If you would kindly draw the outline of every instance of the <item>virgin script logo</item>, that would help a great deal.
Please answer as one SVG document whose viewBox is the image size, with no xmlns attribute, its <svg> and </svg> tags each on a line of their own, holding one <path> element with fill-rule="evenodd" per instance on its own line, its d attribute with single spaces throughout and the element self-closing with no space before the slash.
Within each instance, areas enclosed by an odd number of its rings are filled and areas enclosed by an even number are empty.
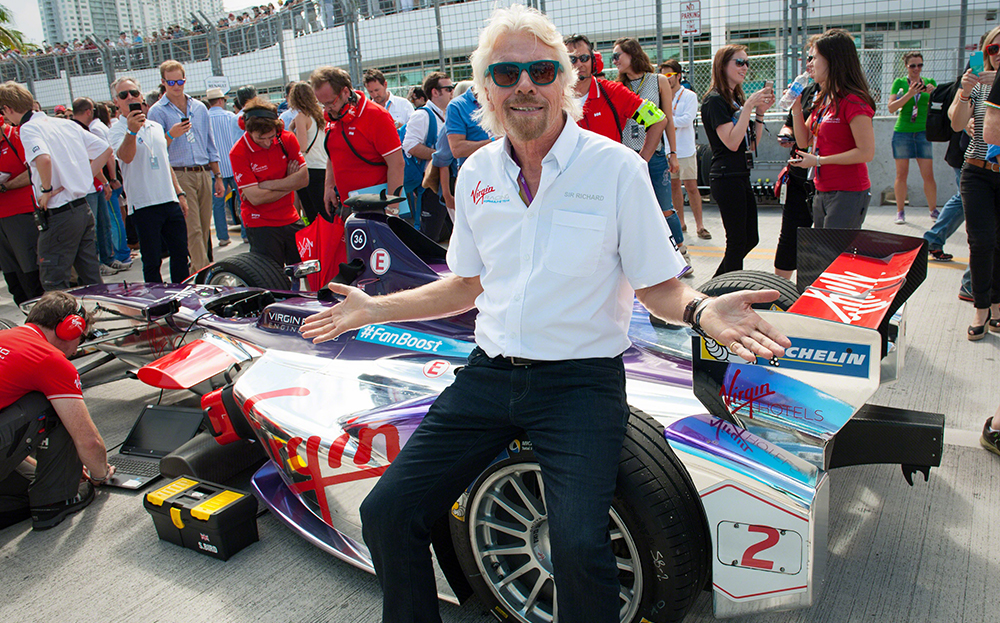
<svg viewBox="0 0 1000 623">
<path fill-rule="evenodd" d="M 471 192 L 471 197 L 475 205 L 478 205 L 482 203 L 485 196 L 490 193 L 495 192 L 495 188 L 489 185 L 481 189 L 482 181 L 478 181 L 476 189 Z"/>
<path fill-rule="evenodd" d="M 732 413 L 737 413 L 745 407 L 749 408 L 749 418 L 753 419 L 753 403 L 760 400 L 765 397 L 775 394 L 770 388 L 768 383 L 756 386 L 744 388 L 737 388 L 736 382 L 740 374 L 741 370 L 736 370 L 728 388 L 724 386 L 720 389 L 719 394 L 727 408 Z"/>
</svg>

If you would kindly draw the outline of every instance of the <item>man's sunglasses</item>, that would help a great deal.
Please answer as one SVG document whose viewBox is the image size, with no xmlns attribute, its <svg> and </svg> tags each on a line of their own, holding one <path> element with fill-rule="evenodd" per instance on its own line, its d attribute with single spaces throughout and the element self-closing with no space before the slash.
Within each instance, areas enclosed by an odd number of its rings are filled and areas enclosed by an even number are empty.
<svg viewBox="0 0 1000 623">
<path fill-rule="evenodd" d="M 137 89 L 131 89 L 119 91 L 117 95 L 119 100 L 125 100 L 128 96 L 135 97 L 141 97 L 141 92 Z"/>
<path fill-rule="evenodd" d="M 447 85 L 449 86 L 444 86 L 436 87 L 440 90 L 444 91 L 453 92 L 455 88 L 455 85 Z"/>
<path fill-rule="evenodd" d="M 991 56 L 996 55 L 1000 52 L 1000 44 L 989 44 L 986 49 L 986 53 Z"/>
<path fill-rule="evenodd" d="M 506 62 L 496 63 L 489 66 L 487 72 L 498 87 L 512 87 L 518 83 L 521 72 L 526 72 L 533 83 L 538 86 L 545 86 L 553 83 L 556 79 L 560 65 L 557 61 L 549 60 L 541 60 L 528 63 Z"/>
<path fill-rule="evenodd" d="M 165 83 L 169 86 L 182 86 L 186 83 L 186 79 L 179 79 L 177 80 L 165 80 Z"/>
<path fill-rule="evenodd" d="M 909 70 L 910 69 L 923 68 L 924 64 L 922 63 L 918 63 L 920 64 L 912 64 L 908 65 Z"/>
<path fill-rule="evenodd" d="M 578 56 L 574 55 L 569 55 L 569 59 L 571 64 L 576 64 L 577 62 L 584 63 L 589 63 L 593 55 L 589 54 L 583 54 Z"/>
<path fill-rule="evenodd" d="M 734 58 L 733 61 L 737 67 L 750 67 L 750 59 L 744 59 Z"/>
<path fill-rule="evenodd" d="M 679 72 L 672 71 L 670 72 L 664 72 L 660 75 L 662 75 L 669 78 L 675 76 L 679 74 Z"/>
</svg>

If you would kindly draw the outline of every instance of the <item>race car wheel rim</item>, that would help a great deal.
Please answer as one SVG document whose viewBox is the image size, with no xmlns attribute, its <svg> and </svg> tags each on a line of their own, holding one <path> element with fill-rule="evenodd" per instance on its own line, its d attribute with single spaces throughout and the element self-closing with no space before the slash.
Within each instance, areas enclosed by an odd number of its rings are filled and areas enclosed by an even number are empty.
<svg viewBox="0 0 1000 623">
<path fill-rule="evenodd" d="M 520 463 L 506 466 L 489 475 L 478 488 L 467 515 L 470 519 L 471 543 L 476 564 L 490 589 L 517 619 L 524 623 L 551 623 L 554 619 L 555 587 L 552 574 L 547 519 L 540 469 L 537 463 Z M 631 621 L 639 609 L 642 593 L 642 572 L 640 556 L 632 535 L 613 507 L 609 515 L 609 532 L 619 572 L 622 621 Z"/>
<path fill-rule="evenodd" d="M 212 275 L 209 281 L 210 286 L 211 285 L 241 287 L 247 287 L 248 285 L 244 280 L 232 273 L 226 272 L 220 272 Z"/>
</svg>

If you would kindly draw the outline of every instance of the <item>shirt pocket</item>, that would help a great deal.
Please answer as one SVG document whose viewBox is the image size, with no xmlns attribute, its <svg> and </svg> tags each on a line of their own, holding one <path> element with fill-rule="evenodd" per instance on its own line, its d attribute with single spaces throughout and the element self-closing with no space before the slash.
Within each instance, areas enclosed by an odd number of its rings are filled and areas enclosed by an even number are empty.
<svg viewBox="0 0 1000 623">
<path fill-rule="evenodd" d="M 606 216 L 557 210 L 553 214 L 548 244 L 544 257 L 544 266 L 554 273 L 575 277 L 585 277 L 593 274 L 596 270 L 605 236 L 607 220 Z"/>
</svg>

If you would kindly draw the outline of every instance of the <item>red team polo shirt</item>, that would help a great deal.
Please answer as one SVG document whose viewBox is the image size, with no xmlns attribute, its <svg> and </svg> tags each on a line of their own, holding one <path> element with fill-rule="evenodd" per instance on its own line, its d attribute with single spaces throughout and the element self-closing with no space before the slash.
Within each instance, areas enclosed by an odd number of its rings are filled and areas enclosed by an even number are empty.
<svg viewBox="0 0 1000 623">
<path fill-rule="evenodd" d="M 642 104 L 644 100 L 624 85 L 620 83 L 592 77 L 588 96 L 583 108 L 583 116 L 578 123 L 579 127 L 598 133 L 620 144 L 622 140 L 622 132 L 627 122 Z M 615 112 L 617 115 L 620 126 L 615 123 Z M 598 88 L 598 80 L 603 89 Z M 615 107 L 612 113 L 611 103 Z"/>
<path fill-rule="evenodd" d="M 10 180 L 15 178 L 27 169 L 22 158 L 24 151 L 17 128 L 2 124 L 3 137 L 0 137 L 0 171 L 10 173 Z M 34 208 L 33 188 L 29 185 L 0 194 L 0 218 L 32 212 Z"/>
<path fill-rule="evenodd" d="M 838 154 L 857 147 L 849 123 L 860 114 L 872 118 L 875 111 L 857 95 L 851 93 L 840 102 L 838 107 L 816 105 L 807 123 L 815 129 L 815 143 L 818 154 L 822 156 Z M 866 162 L 848 165 L 824 164 L 817 168 L 814 181 L 816 190 L 821 192 L 869 190 L 871 186 Z"/>
<path fill-rule="evenodd" d="M 231 149 L 230 156 L 235 181 L 240 190 L 264 181 L 281 179 L 287 176 L 287 166 L 290 158 L 298 161 L 302 167 L 306 166 L 298 141 L 292 132 L 283 130 L 268 149 L 262 148 L 250 138 L 249 133 L 245 133 Z M 248 202 L 245 195 L 241 193 L 241 218 L 246 227 L 278 227 L 291 224 L 299 220 L 299 216 L 294 207 L 294 192 L 289 192 L 278 200 L 270 203 L 255 205 Z"/>
<path fill-rule="evenodd" d="M 66 356 L 47 341 L 39 329 L 33 323 L 0 332 L 0 409 L 5 408 L 33 390 L 43 393 L 48 400 L 69 398 L 82 399 L 82 388 L 78 372 Z"/>
<path fill-rule="evenodd" d="M 338 191 L 342 199 L 346 199 L 351 191 L 387 183 L 387 169 L 383 157 L 401 149 L 401 143 L 393 118 L 383 107 L 367 99 L 363 93 L 356 91 L 360 101 L 355 105 L 356 114 L 334 122 L 327 121 L 326 130 L 326 150 L 330 157 Z M 358 158 L 351 147 L 364 159 L 377 164 L 373 166 Z M 345 134 L 350 145 L 345 140 Z"/>
</svg>

